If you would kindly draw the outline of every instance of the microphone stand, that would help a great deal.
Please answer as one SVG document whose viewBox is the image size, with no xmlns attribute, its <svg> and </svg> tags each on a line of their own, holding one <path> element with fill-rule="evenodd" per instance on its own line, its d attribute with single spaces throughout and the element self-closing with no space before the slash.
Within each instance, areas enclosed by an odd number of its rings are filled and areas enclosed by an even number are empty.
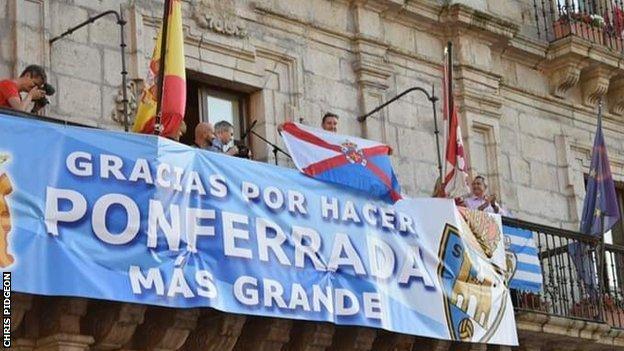
<svg viewBox="0 0 624 351">
<path fill-rule="evenodd" d="M 292 159 L 292 157 L 286 152 L 278 146 L 252 130 L 250 130 L 250 134 L 253 134 L 268 145 L 272 147 L 272 151 L 274 155 L 275 165 L 278 165 L 278 152 L 280 152 L 289 158 Z"/>
</svg>

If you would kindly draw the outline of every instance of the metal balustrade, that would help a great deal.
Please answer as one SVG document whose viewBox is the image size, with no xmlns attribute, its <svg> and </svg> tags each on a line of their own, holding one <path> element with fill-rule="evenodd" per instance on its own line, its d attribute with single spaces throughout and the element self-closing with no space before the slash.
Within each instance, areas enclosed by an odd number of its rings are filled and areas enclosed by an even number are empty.
<svg viewBox="0 0 624 351">
<path fill-rule="evenodd" d="M 551 42 L 571 36 L 579 37 L 619 52 L 624 50 L 624 0 L 533 0 L 535 21 L 538 36 Z"/>
<path fill-rule="evenodd" d="M 599 274 L 600 239 L 576 232 L 537 224 L 510 218 L 503 218 L 503 225 L 532 231 L 542 269 L 543 287 L 541 293 L 534 293 L 512 290 L 512 301 L 517 311 L 528 311 L 548 314 L 563 317 L 599 322 L 605 322 L 616 328 L 624 328 L 624 246 L 605 245 L 605 258 L 603 266 L 603 274 Z"/>
</svg>

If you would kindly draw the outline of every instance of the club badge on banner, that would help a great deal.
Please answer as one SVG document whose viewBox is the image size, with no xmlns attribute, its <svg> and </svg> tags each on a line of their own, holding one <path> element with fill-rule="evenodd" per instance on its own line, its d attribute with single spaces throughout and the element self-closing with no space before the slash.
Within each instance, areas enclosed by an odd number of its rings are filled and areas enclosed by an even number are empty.
<svg viewBox="0 0 624 351">
<path fill-rule="evenodd" d="M 434 338 L 509 345 L 518 345 L 514 315 L 505 280 L 505 255 L 499 218 L 477 212 L 457 210 L 452 201 L 441 199 L 405 199 L 393 204 L 371 199 L 367 194 L 316 180 L 289 169 L 198 150 L 158 137 L 71 127 L 0 115 L 0 218 L 0 267 L 12 273 L 14 291 L 33 294 L 75 296 L 183 308 L 206 306 L 227 312 L 365 326 Z"/>
</svg>

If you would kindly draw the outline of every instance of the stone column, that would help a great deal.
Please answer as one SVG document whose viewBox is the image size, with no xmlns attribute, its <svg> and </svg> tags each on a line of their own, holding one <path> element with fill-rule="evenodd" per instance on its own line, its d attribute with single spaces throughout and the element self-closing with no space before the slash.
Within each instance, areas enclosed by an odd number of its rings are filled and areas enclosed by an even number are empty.
<svg viewBox="0 0 624 351">
<path fill-rule="evenodd" d="M 384 10 L 385 6 L 363 1 L 354 1 L 353 10 L 355 22 L 355 34 L 354 44 L 356 59 L 353 64 L 358 88 L 360 111 L 363 114 L 375 108 L 383 102 L 388 85 L 387 80 L 393 74 L 392 66 L 385 62 L 384 58 L 388 48 L 378 42 L 382 38 L 380 12 Z M 385 142 L 386 138 L 385 123 L 385 112 L 381 111 L 362 123 L 362 133 L 365 138 Z"/>
<path fill-rule="evenodd" d="M 189 335 L 195 328 L 199 313 L 199 309 L 176 309 L 157 307 L 151 307 L 145 314 L 145 321 L 137 330 L 131 343 L 125 347 L 140 350 L 172 351 L 180 349 L 186 341 Z"/>
<path fill-rule="evenodd" d="M 143 305 L 124 303 L 120 303 L 105 301 L 95 301 L 89 309 L 87 316 L 84 318 L 83 329 L 95 338 L 95 343 L 92 349 L 97 350 L 111 350 L 118 349 L 129 342 L 132 338 L 138 325 L 142 324 L 144 320 L 144 316 L 147 306 Z"/>
<path fill-rule="evenodd" d="M 334 334 L 332 345 L 327 351 L 364 351 L 371 350 L 377 334 L 377 329 L 358 327 L 336 326 L 336 330 Z"/>
<path fill-rule="evenodd" d="M 286 347 L 286 350 L 299 351 L 322 351 L 331 346 L 335 328 L 333 324 L 318 322 L 309 322 L 296 322 L 291 333 L 291 339 L 289 343 Z"/>
<path fill-rule="evenodd" d="M 279 350 L 290 341 L 290 332 L 293 322 L 292 320 L 274 318 L 250 317 L 244 327 L 242 333 L 237 342 L 234 350 L 239 351 L 255 350 L 256 351 L 266 351 Z"/>
<path fill-rule="evenodd" d="M 181 350 L 184 351 L 228 351 L 233 350 L 240 336 L 247 317 L 242 315 L 232 314 L 225 313 L 210 309 L 205 309 L 199 319 L 197 327 L 191 333 Z"/>
<path fill-rule="evenodd" d="M 434 339 L 428 338 L 416 337 L 414 344 L 414 350 L 442 351 L 448 351 L 452 345 L 452 341 Z"/>
<path fill-rule="evenodd" d="M 378 331 L 378 335 L 373 345 L 373 350 L 386 351 L 411 351 L 415 341 L 415 337 L 408 335 L 395 333 L 382 330 Z"/>
<path fill-rule="evenodd" d="M 36 342 L 35 351 L 72 351 L 89 350 L 89 346 L 94 343 L 94 337 L 81 334 L 81 318 L 86 315 L 88 303 L 86 299 L 78 298 L 56 297 L 54 298 L 46 298 L 46 301 L 41 305 L 39 321 L 39 338 Z"/>
</svg>

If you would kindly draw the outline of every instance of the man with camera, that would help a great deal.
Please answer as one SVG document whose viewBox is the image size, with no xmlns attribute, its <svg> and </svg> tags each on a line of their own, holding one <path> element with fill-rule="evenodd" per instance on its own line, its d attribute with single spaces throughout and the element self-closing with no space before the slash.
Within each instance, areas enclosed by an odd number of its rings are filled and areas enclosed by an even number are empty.
<svg viewBox="0 0 624 351">
<path fill-rule="evenodd" d="M 34 101 L 35 105 L 31 112 L 35 113 L 48 103 L 44 95 L 52 95 L 47 91 L 51 89 L 53 94 L 53 88 L 46 83 L 47 77 L 43 67 L 36 65 L 29 65 L 24 70 L 18 79 L 9 79 L 0 81 L 0 107 L 4 107 L 22 111 L 27 111 Z M 27 92 L 26 96 L 23 100 L 20 94 L 22 92 Z"/>
<path fill-rule="evenodd" d="M 206 149 L 211 151 L 228 154 L 228 155 L 243 158 L 251 158 L 252 155 L 249 149 L 241 142 L 233 141 L 234 129 L 232 124 L 226 121 L 219 121 L 214 126 L 214 136 L 210 144 Z"/>
</svg>

